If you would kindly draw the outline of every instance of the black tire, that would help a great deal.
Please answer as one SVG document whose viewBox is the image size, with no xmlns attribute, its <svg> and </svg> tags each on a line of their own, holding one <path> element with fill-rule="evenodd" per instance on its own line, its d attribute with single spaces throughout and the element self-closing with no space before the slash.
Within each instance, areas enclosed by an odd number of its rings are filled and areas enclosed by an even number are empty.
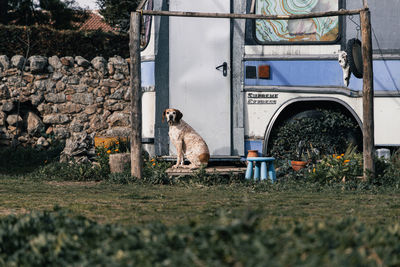
<svg viewBox="0 0 400 267">
<path fill-rule="evenodd" d="M 291 151 L 295 151 L 295 148 L 291 145 L 285 140 L 296 140 L 297 143 L 299 139 L 295 137 L 296 138 L 291 139 L 288 137 L 284 138 L 279 134 L 281 127 L 285 127 L 289 124 L 296 122 L 296 121 L 305 119 L 305 118 L 313 120 L 319 120 L 323 119 L 325 115 L 323 110 L 311 109 L 294 114 L 283 121 L 272 131 L 268 141 L 264 140 L 267 145 L 266 151 L 275 153 L 279 159 L 282 153 L 276 151 L 289 151 L 289 146 Z M 349 143 L 355 145 L 360 148 L 362 147 L 362 143 L 360 144 L 360 136 L 358 128 L 357 129 L 347 131 L 346 137 L 342 140 L 346 140 L 348 144 Z M 314 148 L 318 149 L 320 151 L 325 151 L 326 154 L 326 148 L 324 149 L 313 143 Z M 336 134 L 332 134 L 334 133 L 329 131 L 323 135 L 330 135 L 334 138 L 336 138 Z M 273 147 L 276 145 L 283 146 L 283 149 L 280 148 L 277 150 Z M 274 141 L 278 138 L 284 140 L 277 143 Z M 307 143 L 306 139 L 300 138 L 300 141 Z M 298 135 L 303 136 L 300 132 L 302 131 L 300 127 L 299 130 Z M 280 135 L 282 137 L 277 137 L 276 134 Z M 277 132 L 273 131 L 277 130 Z"/>
<path fill-rule="evenodd" d="M 354 76 L 358 78 L 362 78 L 363 76 L 363 66 L 361 45 L 361 41 L 355 38 L 351 38 L 347 43 L 346 50 L 348 61 L 350 67 L 350 71 L 354 74 Z"/>
<path fill-rule="evenodd" d="M 307 110 L 298 113 L 291 117 L 286 121 L 291 122 L 293 122 L 292 121 L 301 119 L 306 118 L 316 119 L 320 118 L 323 114 L 321 111 L 317 110 Z"/>
</svg>

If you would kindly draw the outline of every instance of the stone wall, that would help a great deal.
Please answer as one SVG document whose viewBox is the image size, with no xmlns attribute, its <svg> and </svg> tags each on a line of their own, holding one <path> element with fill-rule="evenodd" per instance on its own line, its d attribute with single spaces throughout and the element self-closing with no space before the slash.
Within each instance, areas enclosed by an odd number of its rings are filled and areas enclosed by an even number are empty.
<svg viewBox="0 0 400 267">
<path fill-rule="evenodd" d="M 60 57 L 55 56 L 48 58 L 40 56 L 33 56 L 25 60 L 24 56 L 17 55 L 10 58 L 3 55 L 0 59 L 0 145 L 10 145 L 13 141 L 23 145 L 48 145 L 47 137 L 52 136 L 63 139 L 68 139 L 76 133 L 95 134 L 101 136 L 129 136 L 130 115 L 129 66 L 128 61 L 118 56 L 112 57 L 108 61 L 101 57 L 97 57 L 89 61 L 80 56 L 74 57 Z"/>
</svg>

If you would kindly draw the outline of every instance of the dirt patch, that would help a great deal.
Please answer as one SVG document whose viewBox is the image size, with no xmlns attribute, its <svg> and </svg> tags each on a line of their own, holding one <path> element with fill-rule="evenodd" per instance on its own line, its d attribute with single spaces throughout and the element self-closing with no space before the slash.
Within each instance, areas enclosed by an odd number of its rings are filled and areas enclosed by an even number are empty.
<svg viewBox="0 0 400 267">
<path fill-rule="evenodd" d="M 49 182 L 44 182 L 47 184 L 57 186 L 95 186 L 102 182 L 98 181 L 47 181 Z"/>
<path fill-rule="evenodd" d="M 20 209 L 0 209 L 0 217 L 5 217 L 11 215 L 19 215 L 28 213 L 29 211 L 23 208 L 18 208 Z"/>
</svg>

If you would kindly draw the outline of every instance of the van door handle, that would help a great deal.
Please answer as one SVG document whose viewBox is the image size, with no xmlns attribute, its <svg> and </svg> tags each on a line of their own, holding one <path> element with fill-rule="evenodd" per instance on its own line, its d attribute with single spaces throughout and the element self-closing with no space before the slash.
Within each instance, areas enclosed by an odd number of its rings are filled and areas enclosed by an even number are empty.
<svg viewBox="0 0 400 267">
<path fill-rule="evenodd" d="M 217 70 L 220 70 L 222 67 L 223 75 L 225 78 L 227 75 L 227 70 L 228 66 L 227 62 L 223 62 L 223 64 L 216 67 Z"/>
</svg>

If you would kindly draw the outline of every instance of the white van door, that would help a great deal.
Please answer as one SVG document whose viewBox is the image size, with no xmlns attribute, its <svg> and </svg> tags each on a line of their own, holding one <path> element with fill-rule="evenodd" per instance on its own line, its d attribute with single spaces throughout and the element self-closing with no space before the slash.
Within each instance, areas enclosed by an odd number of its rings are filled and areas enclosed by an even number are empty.
<svg viewBox="0 0 400 267">
<path fill-rule="evenodd" d="M 177 17 L 170 17 L 169 47 L 170 51 L 169 72 L 169 99 L 170 107 L 179 109 L 183 114 L 183 119 L 195 129 L 205 140 L 208 145 L 211 155 L 231 155 L 231 126 L 230 53 L 230 19 Z M 230 0 L 170 0 L 170 11 L 184 11 L 207 12 L 230 13 Z M 170 144 L 170 152 L 175 155 L 175 148 Z"/>
</svg>

